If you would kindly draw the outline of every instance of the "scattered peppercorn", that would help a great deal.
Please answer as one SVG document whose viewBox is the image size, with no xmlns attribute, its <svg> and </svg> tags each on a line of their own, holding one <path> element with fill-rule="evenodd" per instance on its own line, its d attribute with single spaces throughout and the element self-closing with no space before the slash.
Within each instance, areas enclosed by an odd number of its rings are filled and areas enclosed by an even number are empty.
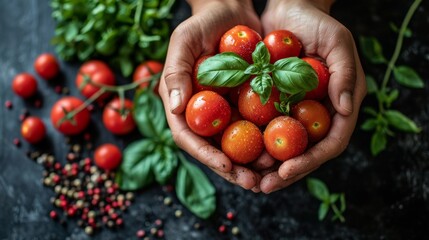
<svg viewBox="0 0 429 240">
<path fill-rule="evenodd" d="M 13 105 L 12 101 L 8 100 L 5 101 L 5 106 L 7 109 L 11 109 L 13 106 Z"/>
</svg>

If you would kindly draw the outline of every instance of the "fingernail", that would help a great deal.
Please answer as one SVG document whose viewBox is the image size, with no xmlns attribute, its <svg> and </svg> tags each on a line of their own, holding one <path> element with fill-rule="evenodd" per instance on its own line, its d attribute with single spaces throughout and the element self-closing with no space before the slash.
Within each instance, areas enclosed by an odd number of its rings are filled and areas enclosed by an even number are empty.
<svg viewBox="0 0 429 240">
<path fill-rule="evenodd" d="M 340 98 L 340 107 L 344 109 L 346 111 L 350 113 L 353 112 L 352 94 L 348 91 L 345 91 L 341 93 Z"/>
<path fill-rule="evenodd" d="M 179 90 L 177 89 L 172 89 L 170 93 L 170 110 L 172 111 L 176 109 L 177 107 L 181 105 L 181 95 Z"/>
</svg>

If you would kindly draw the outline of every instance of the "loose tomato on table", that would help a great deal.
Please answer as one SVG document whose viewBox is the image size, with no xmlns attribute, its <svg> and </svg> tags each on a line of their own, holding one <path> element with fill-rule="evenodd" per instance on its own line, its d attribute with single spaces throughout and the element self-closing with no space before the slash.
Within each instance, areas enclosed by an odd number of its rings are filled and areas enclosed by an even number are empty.
<svg viewBox="0 0 429 240">
<path fill-rule="evenodd" d="M 39 142 L 45 137 L 46 133 L 46 129 L 45 125 L 42 120 L 38 117 L 32 116 L 26 118 L 23 122 L 21 126 L 21 134 L 24 139 L 30 143 L 34 144 Z"/>
<path fill-rule="evenodd" d="M 127 99 L 123 99 L 122 104 L 120 98 L 115 98 L 109 102 L 105 107 L 103 111 L 102 120 L 104 125 L 108 130 L 114 134 L 120 135 L 124 135 L 129 133 L 135 129 L 136 125 L 132 114 L 133 104 L 131 100 Z"/>
<path fill-rule="evenodd" d="M 264 134 L 264 141 L 265 147 L 268 153 L 274 158 L 281 161 L 285 161 L 291 158 L 299 155 L 303 153 L 307 147 L 308 141 L 308 137 L 307 132 L 303 125 L 297 120 L 291 117 L 287 116 L 279 116 L 271 121 L 266 127 Z"/>
<path fill-rule="evenodd" d="M 46 80 L 50 80 L 54 78 L 59 75 L 60 68 L 59 64 L 55 56 L 49 53 L 43 53 L 37 57 L 34 63 L 34 68 L 38 75 L 40 76 Z"/>
<path fill-rule="evenodd" d="M 258 42 L 262 41 L 262 38 L 259 33 L 252 29 L 246 26 L 242 25 L 237 25 L 229 30 L 223 34 L 219 43 L 219 52 L 232 52 L 237 54 L 249 63 L 253 63 L 252 57 L 252 53 L 254 50 Z"/>
<path fill-rule="evenodd" d="M 107 64 L 101 61 L 97 60 L 91 60 L 84 63 L 80 68 L 76 77 L 75 83 L 81 94 L 87 98 L 91 98 L 90 97 L 101 89 L 99 85 L 103 85 L 112 86 L 116 84 L 115 76 L 113 72 Z M 103 101 L 109 96 L 110 92 L 104 92 L 98 99 L 99 102 Z"/>
<path fill-rule="evenodd" d="M 138 65 L 135 70 L 133 74 L 133 82 L 141 81 L 143 79 L 149 78 L 154 75 L 163 71 L 164 64 L 158 61 L 154 60 L 147 60 Z M 143 89 L 149 86 L 150 82 L 151 81 L 145 81 L 140 84 L 140 89 Z M 156 86 L 160 83 L 158 82 L 154 85 Z M 155 87 L 156 92 L 157 91 L 157 87 Z"/>
<path fill-rule="evenodd" d="M 206 90 L 199 92 L 192 96 L 187 105 L 185 113 L 186 122 L 192 131 L 201 136 L 213 136 L 226 128 L 230 121 L 231 115 L 231 108 L 229 104 L 222 96 L 215 92 Z"/>
<path fill-rule="evenodd" d="M 59 100 L 52 106 L 50 115 L 51 121 L 54 127 L 60 132 L 67 135 L 75 135 L 80 133 L 85 130 L 88 125 L 90 121 L 90 114 L 88 109 L 84 108 L 72 117 L 68 116 L 70 112 L 80 107 L 84 102 L 78 98 L 69 96 L 70 97 L 64 97 Z"/>
<path fill-rule="evenodd" d="M 225 130 L 222 136 L 221 143 L 221 147 L 223 152 L 234 162 L 240 164 L 246 164 L 251 162 L 257 159 L 262 152 L 264 148 L 263 136 L 260 130 L 256 125 L 249 121 L 245 120 L 238 120 L 229 125 Z"/>
<path fill-rule="evenodd" d="M 317 142 L 324 138 L 327 134 L 330 128 L 331 122 L 331 118 L 329 112 L 325 106 L 319 102 L 314 100 L 303 100 L 292 107 L 291 112 L 291 116 L 296 119 L 303 124 L 307 131 L 310 142 Z"/>
<path fill-rule="evenodd" d="M 37 82 L 35 78 L 31 74 L 27 73 L 21 73 L 17 75 L 13 78 L 12 84 L 12 88 L 15 93 L 19 96 L 23 98 L 28 98 L 34 95 L 37 91 Z"/>
<path fill-rule="evenodd" d="M 287 30 L 275 30 L 266 35 L 263 41 L 267 48 L 270 54 L 270 62 L 273 63 L 282 58 L 295 57 L 299 56 L 302 48 L 302 45 L 298 38 L 291 32 Z"/>
<path fill-rule="evenodd" d="M 94 161 L 97 166 L 102 169 L 108 171 L 116 169 L 121 163 L 122 161 L 122 153 L 120 149 L 115 145 L 110 143 L 106 143 L 97 147 L 94 153 Z"/>
</svg>

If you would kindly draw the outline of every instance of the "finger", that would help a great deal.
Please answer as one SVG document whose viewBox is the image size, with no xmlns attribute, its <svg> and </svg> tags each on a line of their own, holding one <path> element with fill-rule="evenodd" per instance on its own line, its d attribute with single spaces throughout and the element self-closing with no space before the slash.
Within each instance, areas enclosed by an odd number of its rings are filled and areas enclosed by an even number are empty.
<svg viewBox="0 0 429 240">
<path fill-rule="evenodd" d="M 193 157 L 198 160 L 202 163 L 212 168 L 222 172 L 231 172 L 232 164 L 230 160 L 223 152 L 216 148 L 212 146 L 209 142 L 193 133 L 189 128 L 186 122 L 185 118 L 183 114 L 179 115 L 173 114 L 169 111 L 168 106 L 166 106 L 166 116 L 175 142 L 180 148 L 184 150 L 188 153 Z M 165 82 L 160 82 L 160 94 L 163 100 L 167 98 L 168 100 L 168 94 Z"/>
<path fill-rule="evenodd" d="M 252 188 L 250 189 L 255 193 L 257 193 L 261 192 L 260 186 L 260 182 L 262 178 L 263 177 L 259 174 L 255 174 L 256 179 L 255 186 Z"/>
<path fill-rule="evenodd" d="M 260 183 L 260 188 L 261 192 L 268 194 L 279 190 L 287 187 L 299 180 L 311 172 L 307 172 L 293 177 L 289 179 L 285 180 L 278 175 L 278 172 L 273 172 L 263 177 Z"/>
<path fill-rule="evenodd" d="M 258 174 L 254 172 L 249 169 L 239 165 L 233 165 L 231 171 L 227 173 L 218 171 L 219 170 L 213 169 L 214 173 L 215 172 L 226 180 L 241 187 L 245 189 L 258 189 L 254 187 L 259 183 L 259 179 L 261 178 Z"/>
<path fill-rule="evenodd" d="M 273 158 L 265 151 L 264 151 L 259 158 L 254 161 L 251 165 L 254 170 L 259 171 L 267 169 L 273 166 L 273 165 L 278 161 Z"/>
</svg>

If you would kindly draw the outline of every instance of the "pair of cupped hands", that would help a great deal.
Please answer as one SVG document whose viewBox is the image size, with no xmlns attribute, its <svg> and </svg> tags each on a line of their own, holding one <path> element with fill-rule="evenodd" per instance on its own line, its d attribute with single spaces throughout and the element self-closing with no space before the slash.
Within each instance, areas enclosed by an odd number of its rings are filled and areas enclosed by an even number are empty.
<svg viewBox="0 0 429 240">
<path fill-rule="evenodd" d="M 167 118 L 174 140 L 178 146 L 222 177 L 230 182 L 255 192 L 270 193 L 286 187 L 301 179 L 327 161 L 336 157 L 346 149 L 355 127 L 361 103 L 366 93 L 365 79 L 352 34 L 348 29 L 329 15 L 329 11 L 332 1 L 328 0 L 269 0 L 260 18 L 255 11 L 251 0 L 187 0 L 192 9 L 192 16 L 180 24 L 172 33 L 160 85 L 159 91 L 164 104 Z M 284 162 L 277 161 L 264 152 L 256 161 L 247 166 L 236 165 L 220 150 L 211 145 L 208 141 L 193 133 L 187 125 L 184 113 L 188 101 L 192 95 L 192 71 L 195 61 L 201 56 L 216 53 L 220 37 L 228 30 L 238 24 L 247 26 L 260 33 L 262 37 L 273 30 L 286 29 L 293 32 L 301 41 L 305 55 L 319 56 L 325 60 L 331 75 L 328 89 L 329 103 L 333 111 L 331 129 L 326 137 L 301 155 Z"/>
</svg>

